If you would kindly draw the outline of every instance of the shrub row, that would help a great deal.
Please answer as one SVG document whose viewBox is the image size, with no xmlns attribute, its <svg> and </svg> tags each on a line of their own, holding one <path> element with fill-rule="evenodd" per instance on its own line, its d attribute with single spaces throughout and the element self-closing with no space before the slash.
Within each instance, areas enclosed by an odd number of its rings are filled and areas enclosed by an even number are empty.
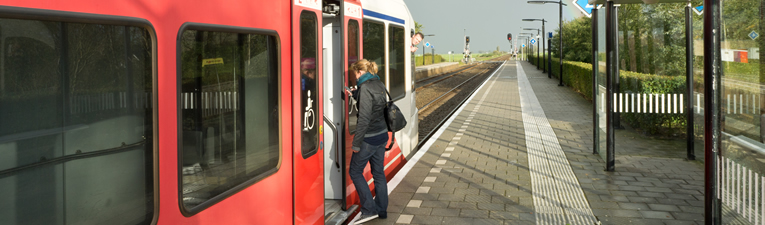
<svg viewBox="0 0 765 225">
<path fill-rule="evenodd" d="M 425 56 L 425 65 L 430 65 L 430 64 L 443 62 L 445 61 L 442 57 L 441 55 L 435 55 L 435 58 L 433 58 L 433 55 L 427 54 Z M 423 56 L 421 55 L 415 57 L 415 66 L 419 66 L 423 65 Z"/>
<path fill-rule="evenodd" d="M 639 93 L 662 94 L 675 94 L 686 93 L 685 76 L 666 76 L 645 74 L 621 70 L 620 73 L 620 83 L 621 91 L 615 91 L 615 93 Z M 621 113 L 621 121 L 628 124 L 633 127 L 641 129 L 651 134 L 672 135 L 685 133 L 686 118 L 684 114 L 631 113 Z M 563 66 L 565 73 L 563 79 L 563 83 L 582 95 L 585 99 L 592 100 L 593 95 L 592 84 L 592 64 L 580 62 L 564 61 Z M 560 73 L 560 64 L 557 58 L 551 59 L 553 77 L 558 78 Z M 531 54 L 529 58 L 532 64 L 537 65 L 537 58 Z M 542 67 L 548 67 L 545 59 L 541 59 Z"/>
</svg>

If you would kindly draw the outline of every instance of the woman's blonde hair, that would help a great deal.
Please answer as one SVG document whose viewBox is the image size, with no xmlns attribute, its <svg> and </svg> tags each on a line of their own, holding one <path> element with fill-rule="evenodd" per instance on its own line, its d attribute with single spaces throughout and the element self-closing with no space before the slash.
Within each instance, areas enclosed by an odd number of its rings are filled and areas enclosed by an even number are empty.
<svg viewBox="0 0 765 225">
<path fill-rule="evenodd" d="M 378 68 L 377 64 L 374 62 L 368 61 L 367 59 L 363 59 L 361 60 L 356 62 L 351 65 L 349 69 L 352 71 L 356 71 L 363 70 L 373 74 L 377 74 Z"/>
</svg>

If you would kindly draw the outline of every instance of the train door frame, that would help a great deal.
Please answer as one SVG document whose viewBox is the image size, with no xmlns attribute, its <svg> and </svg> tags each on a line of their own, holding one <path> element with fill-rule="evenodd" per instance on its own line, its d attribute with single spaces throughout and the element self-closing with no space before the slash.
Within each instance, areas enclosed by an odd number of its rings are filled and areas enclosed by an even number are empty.
<svg viewBox="0 0 765 225">
<path fill-rule="evenodd" d="M 345 65 L 343 61 L 346 42 L 342 35 L 345 33 L 343 11 L 339 9 L 344 7 L 343 1 L 324 1 L 324 7 L 322 26 L 323 32 L 322 55 L 324 59 L 323 70 L 325 75 L 323 78 L 324 90 L 329 90 L 323 93 L 324 107 L 324 122 L 329 130 L 324 135 L 325 144 L 324 159 L 324 179 L 325 215 L 337 210 L 334 209 L 335 204 L 331 200 L 340 200 L 341 203 L 345 198 L 343 192 L 343 177 L 346 172 L 340 165 L 344 158 L 340 154 L 342 147 L 342 127 L 340 122 L 344 121 L 343 94 L 343 81 L 342 72 Z M 339 204 L 340 210 L 345 210 L 344 204 Z M 331 202 L 326 202 L 329 198 Z"/>
<path fill-rule="evenodd" d="M 321 54 L 322 34 L 320 27 L 322 23 L 322 2 L 317 0 L 293 0 L 291 20 L 292 30 L 292 89 L 293 94 L 292 103 L 293 108 L 292 117 L 294 124 L 292 128 L 293 142 L 293 214 L 293 224 L 319 224 L 324 222 L 324 214 L 323 155 L 323 122 L 319 123 L 323 117 L 323 107 L 322 58 Z M 302 151 L 302 144 L 303 116 L 308 110 L 302 108 L 301 77 L 301 43 L 303 35 L 301 31 L 301 18 L 303 14 L 314 16 L 316 29 L 316 54 L 314 58 L 315 71 L 316 93 L 314 100 L 307 96 L 307 100 L 316 101 L 316 109 L 311 112 L 314 121 L 313 126 L 306 126 L 309 130 L 318 129 L 316 150 L 307 154 Z"/>
</svg>

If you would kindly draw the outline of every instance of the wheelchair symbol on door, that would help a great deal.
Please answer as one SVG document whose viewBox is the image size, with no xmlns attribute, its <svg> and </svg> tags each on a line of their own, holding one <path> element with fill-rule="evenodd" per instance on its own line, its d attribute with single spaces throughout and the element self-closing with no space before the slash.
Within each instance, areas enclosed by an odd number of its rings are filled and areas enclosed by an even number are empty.
<svg viewBox="0 0 765 225">
<path fill-rule="evenodd" d="M 311 98 L 311 91 L 309 90 L 307 91 L 307 95 L 306 106 L 304 116 L 304 127 L 303 131 L 307 131 L 312 130 L 315 124 L 315 115 L 313 110 L 312 107 L 313 100 Z"/>
</svg>

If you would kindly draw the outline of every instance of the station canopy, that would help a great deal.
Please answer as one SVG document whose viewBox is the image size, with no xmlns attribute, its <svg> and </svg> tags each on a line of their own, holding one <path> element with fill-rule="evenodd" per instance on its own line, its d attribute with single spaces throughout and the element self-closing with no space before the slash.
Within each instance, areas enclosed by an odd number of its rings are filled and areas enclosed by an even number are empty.
<svg viewBox="0 0 765 225">
<path fill-rule="evenodd" d="M 611 0 L 616 4 L 646 4 L 665 3 L 675 3 L 690 2 L 690 0 Z M 607 0 L 589 0 L 588 2 L 590 5 L 605 4 Z"/>
</svg>

